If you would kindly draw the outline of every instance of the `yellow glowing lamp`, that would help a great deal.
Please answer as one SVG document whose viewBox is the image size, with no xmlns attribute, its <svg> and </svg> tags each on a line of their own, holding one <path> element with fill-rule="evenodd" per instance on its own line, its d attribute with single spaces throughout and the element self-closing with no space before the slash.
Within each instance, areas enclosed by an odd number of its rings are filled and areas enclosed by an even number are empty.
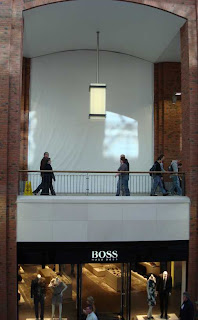
<svg viewBox="0 0 198 320">
<path fill-rule="evenodd" d="M 89 119 L 102 119 L 106 117 L 106 84 L 94 83 L 92 85 L 91 83 L 89 88 L 90 94 L 90 108 Z"/>
</svg>

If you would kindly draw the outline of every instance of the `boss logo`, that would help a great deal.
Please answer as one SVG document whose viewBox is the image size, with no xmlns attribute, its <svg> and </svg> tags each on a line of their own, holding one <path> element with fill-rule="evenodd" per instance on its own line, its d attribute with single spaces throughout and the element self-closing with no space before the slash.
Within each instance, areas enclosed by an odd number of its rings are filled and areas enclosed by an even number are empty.
<svg viewBox="0 0 198 320">
<path fill-rule="evenodd" d="M 114 251 L 107 250 L 109 251 L 92 251 L 92 260 L 95 261 L 112 261 L 110 260 L 114 261 L 118 259 L 118 255 L 117 250 L 112 250 Z"/>
</svg>

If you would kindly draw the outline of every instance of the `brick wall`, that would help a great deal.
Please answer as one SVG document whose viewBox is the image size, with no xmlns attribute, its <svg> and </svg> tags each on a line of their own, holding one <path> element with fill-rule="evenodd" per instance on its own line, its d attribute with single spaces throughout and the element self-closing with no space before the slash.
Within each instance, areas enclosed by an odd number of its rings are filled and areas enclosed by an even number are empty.
<svg viewBox="0 0 198 320">
<path fill-rule="evenodd" d="M 29 99 L 30 79 L 30 63 L 31 59 L 25 58 L 23 58 L 22 77 L 22 85 L 21 106 L 21 116 L 20 143 L 20 169 L 23 170 L 27 170 L 28 168 L 28 139 L 29 119 Z"/>
<path fill-rule="evenodd" d="M 170 163 L 172 159 L 180 159 L 182 155 L 182 119 L 181 100 L 179 96 L 175 105 L 172 102 L 172 97 L 175 92 L 181 92 L 181 64 L 172 62 L 166 62 L 164 63 L 159 63 L 155 64 L 154 69 L 154 129 L 155 135 L 154 133 L 155 142 L 154 140 L 155 150 L 155 159 L 161 153 L 165 154 L 165 168 L 167 168 Z"/>
<path fill-rule="evenodd" d="M 17 299 L 16 284 L 16 201 L 18 182 L 18 171 L 20 160 L 20 110 L 21 88 L 22 62 L 22 10 L 28 9 L 42 5 L 61 1 L 57 0 L 4 0 L 0 2 L 0 115 L 0 157 L 1 161 L 0 176 L 0 233 L 1 237 L 0 254 L 0 308 L 1 320 L 15 320 L 17 317 L 16 303 Z M 197 195 L 198 175 L 198 140 L 197 119 L 198 119 L 197 74 L 197 0 L 127 0 L 130 2 L 144 4 L 168 11 L 188 19 L 188 21 L 181 31 L 182 57 L 181 79 L 182 85 L 182 137 L 183 159 L 184 167 L 187 173 L 187 192 L 192 201 L 191 212 L 189 272 L 189 289 L 192 294 L 192 299 L 195 300 L 198 296 L 198 279 L 197 275 L 198 265 L 198 257 L 197 232 L 198 220 L 197 215 L 198 211 L 197 206 L 198 199 Z M 164 120 L 158 118 L 158 129 L 165 134 L 159 136 L 159 146 L 164 149 L 164 152 L 174 152 L 164 148 L 167 148 L 169 137 L 164 133 L 170 131 L 168 127 L 170 123 L 166 117 L 166 109 L 172 111 L 172 106 L 165 103 L 164 106 L 159 105 L 158 116 L 164 116 Z M 179 116 L 179 104 L 177 113 Z"/>
</svg>

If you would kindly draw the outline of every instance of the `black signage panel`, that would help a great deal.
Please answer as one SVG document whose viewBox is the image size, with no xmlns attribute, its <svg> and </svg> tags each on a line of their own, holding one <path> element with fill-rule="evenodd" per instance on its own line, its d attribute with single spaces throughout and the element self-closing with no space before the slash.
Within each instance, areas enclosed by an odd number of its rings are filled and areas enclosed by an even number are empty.
<svg viewBox="0 0 198 320">
<path fill-rule="evenodd" d="M 156 261 L 184 261 L 188 260 L 188 241 L 165 241 L 155 242 L 149 241 L 151 242 L 110 242 L 106 243 L 102 242 L 82 243 L 52 243 L 48 242 L 36 243 L 17 243 L 17 248 L 18 252 L 17 257 L 20 264 L 51 264 L 58 263 L 56 264 L 77 263 L 92 263 L 131 262 L 145 261 L 149 262 Z"/>
</svg>

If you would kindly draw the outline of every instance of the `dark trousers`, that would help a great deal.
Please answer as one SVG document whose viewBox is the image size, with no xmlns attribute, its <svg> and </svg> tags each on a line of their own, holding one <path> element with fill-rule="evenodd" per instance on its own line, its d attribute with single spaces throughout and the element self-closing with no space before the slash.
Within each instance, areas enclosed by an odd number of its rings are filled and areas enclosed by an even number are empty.
<svg viewBox="0 0 198 320">
<path fill-rule="evenodd" d="M 154 195 L 158 186 L 158 184 L 160 188 L 162 193 L 165 194 L 166 192 L 166 191 L 163 186 L 161 178 L 162 177 L 158 175 L 154 175 L 153 178 L 153 185 L 151 189 L 151 195 Z"/>
<path fill-rule="evenodd" d="M 116 195 L 119 196 L 120 194 L 121 189 L 123 188 L 124 192 L 125 197 L 126 196 L 130 196 L 130 192 L 128 186 L 128 179 L 126 178 L 122 178 L 124 177 L 120 176 L 118 181 L 117 184 L 117 191 Z"/>
<path fill-rule="evenodd" d="M 43 182 L 44 178 L 42 176 L 42 181 L 40 185 L 32 192 L 34 193 L 38 193 L 42 188 L 44 181 Z"/>
<path fill-rule="evenodd" d="M 162 316 L 165 312 L 165 316 L 167 316 L 168 307 L 168 303 L 169 293 L 165 291 L 164 291 L 159 294 L 160 302 L 160 309 Z"/>
<path fill-rule="evenodd" d="M 50 190 L 52 195 L 55 195 L 55 193 L 52 183 L 52 176 L 47 174 L 44 174 L 44 176 L 42 182 L 42 190 L 41 195 L 49 195 L 49 190 Z"/>
<path fill-rule="evenodd" d="M 43 320 L 44 318 L 44 297 L 39 297 L 41 298 L 35 298 L 34 301 L 35 312 L 35 316 L 38 320 L 39 316 L 39 302 L 40 304 L 40 319 Z"/>
</svg>

